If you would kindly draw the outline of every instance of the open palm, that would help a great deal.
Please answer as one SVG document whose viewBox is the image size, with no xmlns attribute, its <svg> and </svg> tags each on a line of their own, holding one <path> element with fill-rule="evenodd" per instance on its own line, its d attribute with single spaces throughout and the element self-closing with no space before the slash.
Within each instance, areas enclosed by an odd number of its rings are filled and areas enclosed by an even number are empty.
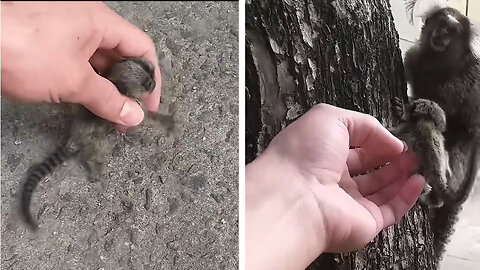
<svg viewBox="0 0 480 270">
<path fill-rule="evenodd" d="M 404 149 L 404 144 L 387 131 L 376 119 L 368 115 L 345 110 L 322 103 L 312 109 L 277 135 L 270 145 L 268 150 L 284 156 L 300 173 L 304 177 L 292 181 L 291 185 L 301 186 L 300 190 L 313 195 L 312 203 L 316 203 L 319 214 L 323 221 L 326 238 L 326 251 L 334 252 L 355 250 L 369 242 L 383 229 L 399 221 L 414 204 L 423 189 L 424 181 L 422 176 L 410 173 L 417 167 L 414 156 Z M 374 169 L 380 166 L 384 166 L 379 169 Z"/>
</svg>

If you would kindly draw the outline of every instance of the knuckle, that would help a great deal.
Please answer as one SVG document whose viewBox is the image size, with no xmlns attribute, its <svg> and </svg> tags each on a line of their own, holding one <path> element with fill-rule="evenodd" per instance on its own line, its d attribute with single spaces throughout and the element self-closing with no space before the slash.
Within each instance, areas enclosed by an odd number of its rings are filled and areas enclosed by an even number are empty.
<svg viewBox="0 0 480 270">
<path fill-rule="evenodd" d="M 371 126 L 382 126 L 381 122 L 375 117 L 371 115 L 367 114 L 365 114 L 366 119 Z"/>
<path fill-rule="evenodd" d="M 327 111 L 332 109 L 333 107 L 332 105 L 325 103 L 321 103 L 314 105 L 314 109 L 316 110 L 323 111 Z"/>
<path fill-rule="evenodd" d="M 89 73 L 82 69 L 77 68 L 73 68 L 71 73 L 63 79 L 63 84 L 61 84 L 65 86 L 65 91 L 69 96 L 70 99 L 74 101 L 79 102 L 86 98 L 85 91 L 89 89 L 90 86 L 89 83 L 92 80 L 89 77 Z"/>
<path fill-rule="evenodd" d="M 68 91 L 71 95 L 78 95 L 81 93 L 82 85 L 83 87 L 86 83 L 86 77 L 84 73 L 82 72 L 77 72 L 65 79 L 65 84 Z"/>
</svg>

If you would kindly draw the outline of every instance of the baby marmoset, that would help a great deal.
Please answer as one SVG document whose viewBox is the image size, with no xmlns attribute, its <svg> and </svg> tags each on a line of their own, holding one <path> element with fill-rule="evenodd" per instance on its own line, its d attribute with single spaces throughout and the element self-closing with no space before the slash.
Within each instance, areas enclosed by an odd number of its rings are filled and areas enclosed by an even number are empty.
<svg viewBox="0 0 480 270">
<path fill-rule="evenodd" d="M 419 170 L 426 179 L 426 186 L 420 200 L 423 204 L 433 209 L 442 207 L 445 204 L 455 204 L 464 200 L 466 195 L 458 190 L 462 190 L 471 189 L 474 181 L 462 181 L 460 185 L 455 191 L 451 186 L 452 174 L 449 161 L 449 154 L 445 146 L 445 140 L 443 134 L 446 129 L 446 117 L 444 112 L 438 104 L 430 100 L 424 99 L 415 99 L 404 107 L 402 101 L 398 98 L 394 100 L 394 111 L 397 117 L 402 118 L 402 123 L 396 127 L 389 130 L 396 136 L 405 141 L 410 149 L 413 151 L 419 163 Z M 470 161 L 476 160 L 476 155 L 470 155 Z"/>
<path fill-rule="evenodd" d="M 97 149 L 98 139 L 107 135 L 107 131 L 111 126 L 110 122 L 95 115 L 82 106 L 74 104 L 73 107 L 74 118 L 70 128 L 69 137 L 66 143 L 49 156 L 42 162 L 38 164 L 34 164 L 28 171 L 26 181 L 23 183 L 20 198 L 20 216 L 29 228 L 36 232 L 37 226 L 32 217 L 30 211 L 30 206 L 33 192 L 40 181 L 53 171 L 56 167 L 64 162 L 68 159 L 75 157 L 83 164 L 88 174 L 89 181 L 98 181 L 103 178 L 104 163 L 103 159 L 104 153 L 98 153 L 99 149 Z M 156 83 L 154 79 L 154 66 L 149 62 L 139 58 L 129 58 L 114 64 L 105 76 L 109 80 L 117 87 L 118 91 L 124 95 L 139 101 L 152 92 L 155 87 Z"/>
<path fill-rule="evenodd" d="M 436 7 L 426 14 L 419 41 L 410 49 L 406 53 L 404 61 L 406 78 L 411 87 L 413 100 L 418 99 L 428 99 L 438 104 L 445 113 L 446 119 L 446 129 L 442 133 L 445 139 L 445 148 L 448 154 L 448 162 L 451 172 L 447 179 L 447 186 L 454 194 L 455 200 L 447 201 L 439 208 L 434 209 L 432 220 L 432 229 L 434 236 L 434 245 L 438 261 L 441 257 L 458 215 L 473 186 L 479 168 L 478 155 L 480 154 L 478 145 L 480 136 L 480 65 L 473 39 L 478 37 L 473 31 L 470 20 L 456 9 Z M 433 180 L 442 183 L 442 179 Z M 424 156 L 425 160 L 432 156 Z"/>
<path fill-rule="evenodd" d="M 396 116 L 402 118 L 402 123 L 398 126 L 390 130 L 395 136 L 405 141 L 410 150 L 415 154 L 419 163 L 419 170 L 426 179 L 426 184 L 420 200 L 425 204 L 432 207 L 439 207 L 443 205 L 443 201 L 449 198 L 443 198 L 448 192 L 447 179 L 451 174 L 448 162 L 448 152 L 445 150 L 443 133 L 446 128 L 446 123 L 445 114 L 441 108 L 435 102 L 424 99 L 417 99 L 403 107 L 401 100 L 395 99 L 394 109 Z M 433 188 L 433 192 L 429 192 L 431 188 Z"/>
</svg>

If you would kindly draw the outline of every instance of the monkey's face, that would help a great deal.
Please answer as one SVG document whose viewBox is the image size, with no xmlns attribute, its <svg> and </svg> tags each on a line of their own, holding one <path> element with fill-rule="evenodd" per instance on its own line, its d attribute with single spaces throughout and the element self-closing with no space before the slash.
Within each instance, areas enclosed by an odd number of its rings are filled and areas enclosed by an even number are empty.
<svg viewBox="0 0 480 270">
<path fill-rule="evenodd" d="M 129 97 L 141 100 L 147 95 L 152 92 L 156 85 L 154 78 L 154 67 L 149 61 L 138 58 L 130 58 L 114 64 L 106 77 L 116 86 L 120 93 Z"/>
<path fill-rule="evenodd" d="M 436 11 L 428 16 L 425 21 L 425 24 L 422 30 L 421 39 L 423 46 L 426 46 L 436 53 L 448 53 L 450 57 L 455 57 L 456 54 L 464 52 L 469 45 L 470 23 L 468 19 L 455 9 L 449 8 L 444 8 Z"/>
</svg>

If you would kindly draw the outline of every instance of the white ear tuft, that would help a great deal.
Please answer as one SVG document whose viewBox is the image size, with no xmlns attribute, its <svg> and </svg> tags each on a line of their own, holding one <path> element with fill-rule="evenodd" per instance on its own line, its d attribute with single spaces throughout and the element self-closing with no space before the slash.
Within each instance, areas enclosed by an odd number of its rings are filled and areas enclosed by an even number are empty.
<svg viewBox="0 0 480 270">
<path fill-rule="evenodd" d="M 429 0 L 405 0 L 406 7 L 407 11 L 410 16 L 410 23 L 413 25 L 415 21 L 419 21 L 423 24 L 427 17 L 428 17 L 437 10 L 448 7 L 446 0 L 437 0 L 433 1 Z"/>
</svg>

